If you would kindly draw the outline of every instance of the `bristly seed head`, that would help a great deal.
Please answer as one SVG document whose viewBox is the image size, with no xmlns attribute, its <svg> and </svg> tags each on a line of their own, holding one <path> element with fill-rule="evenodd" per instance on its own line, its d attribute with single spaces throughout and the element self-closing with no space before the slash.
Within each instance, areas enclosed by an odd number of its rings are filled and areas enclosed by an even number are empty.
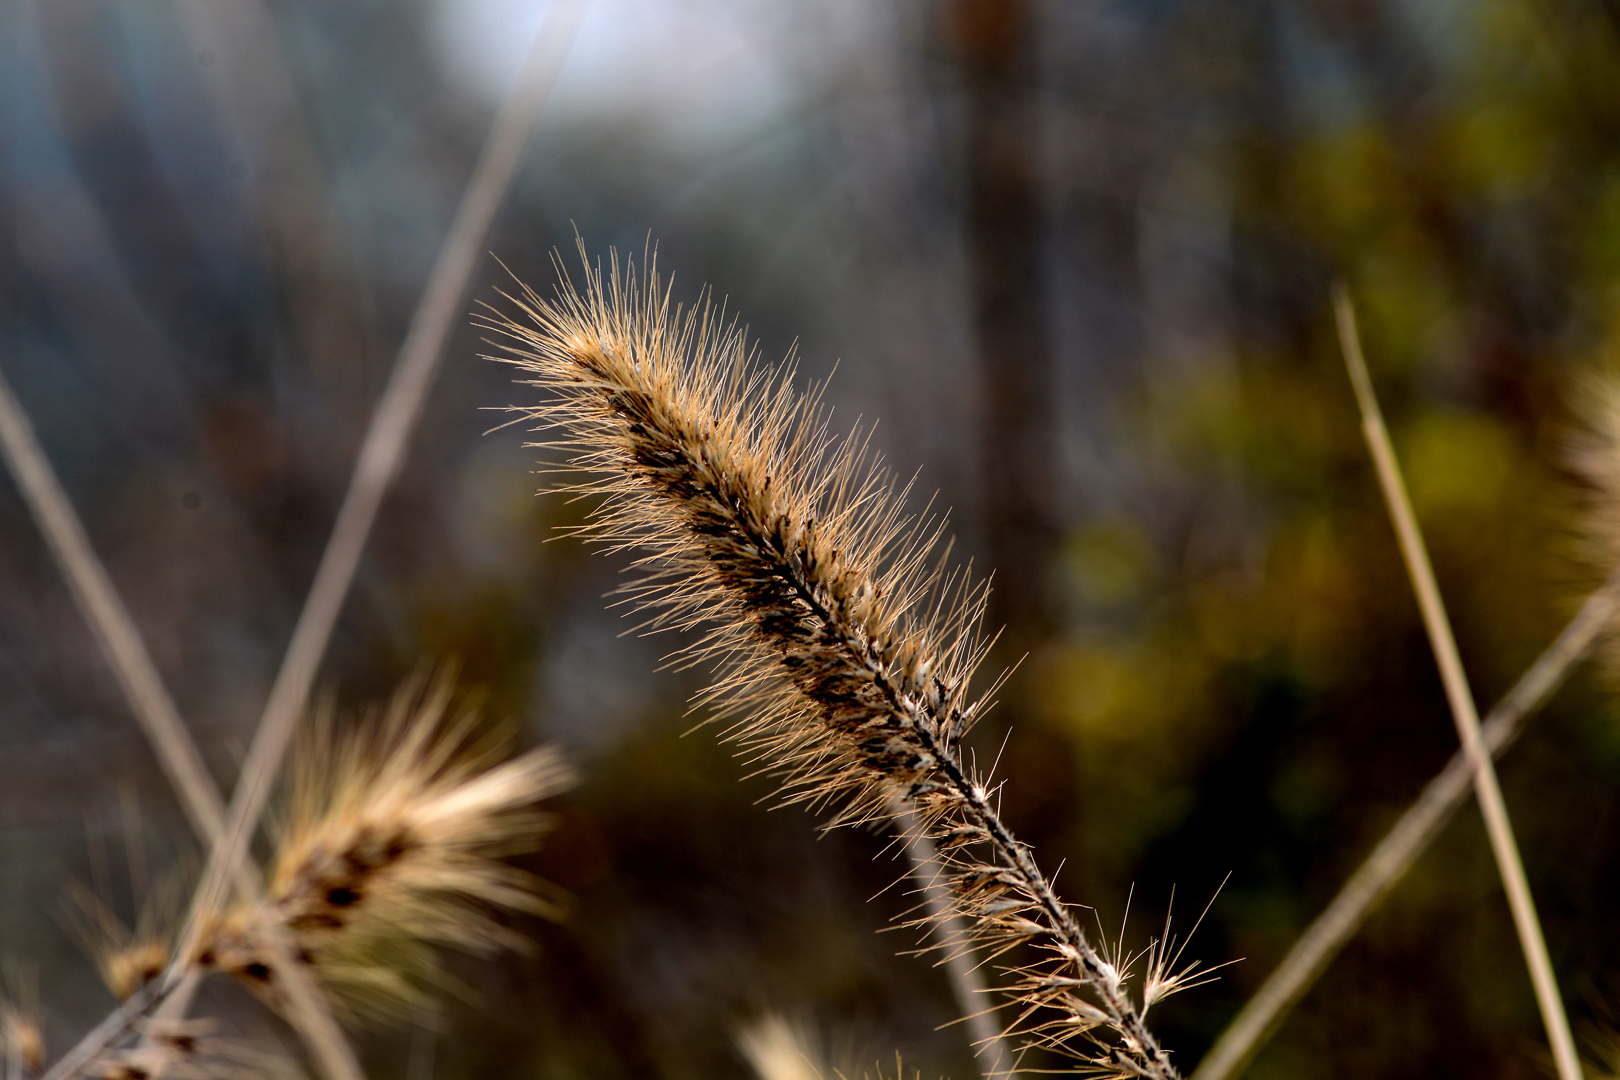
<svg viewBox="0 0 1620 1080">
<path fill-rule="evenodd" d="M 180 1021 L 147 1020 L 136 1027 L 145 1037 L 139 1045 L 108 1054 L 97 1060 L 88 1073 L 102 1080 L 247 1080 L 251 1078 L 291 1074 L 293 1064 L 277 1055 L 255 1050 L 234 1040 L 220 1036 L 209 1021 L 192 1019 Z"/>
<path fill-rule="evenodd" d="M 711 626 L 690 655 L 717 661 L 725 672 L 704 699 L 740 720 L 735 737 L 779 762 L 795 799 L 847 798 L 840 820 L 864 819 L 880 811 L 889 791 L 923 791 L 948 802 L 956 796 L 932 782 L 940 747 L 964 734 L 971 710 L 960 694 L 985 651 L 978 629 L 986 592 L 932 557 L 941 524 L 905 514 L 904 495 L 870 457 L 862 437 L 838 440 L 829 431 L 817 393 L 800 396 L 791 389 L 792 362 L 774 371 L 759 369 L 741 332 L 706 305 L 686 311 L 671 306 L 652 271 L 639 283 L 618 277 L 587 270 L 587 296 L 568 291 L 553 304 L 525 289 L 514 299 L 528 321 L 494 317 L 490 327 L 512 340 L 509 358 L 556 398 L 538 413 L 569 431 L 581 465 L 596 477 L 570 489 L 606 496 L 588 535 L 612 547 L 642 546 L 649 576 L 629 589 L 653 614 L 652 625 Z"/>
<path fill-rule="evenodd" d="M 168 963 L 178 906 L 177 883 L 173 878 L 161 881 L 144 896 L 133 930 L 126 926 L 100 898 L 83 888 L 75 887 L 68 893 L 70 925 L 95 963 L 105 985 L 120 1001 L 124 1001 L 162 974 Z"/>
<path fill-rule="evenodd" d="M 606 274 L 585 260 L 583 295 L 566 278 L 553 301 L 522 285 L 508 298 L 517 314 L 490 309 L 483 326 L 497 335 L 501 357 L 547 394 L 540 406 L 517 410 L 560 432 L 584 478 L 561 489 L 601 498 L 581 534 L 613 550 L 637 550 L 641 577 L 623 590 L 649 615 L 646 627 L 705 631 L 685 652 L 687 662 L 713 664 L 719 675 L 698 701 L 735 721 L 729 735 L 779 768 L 789 800 L 837 801 L 834 823 L 888 819 L 894 799 L 908 801 L 939 848 L 961 913 L 998 954 L 1024 941 L 1037 920 L 1056 959 L 1019 972 L 1015 991 L 1033 1007 L 1020 1028 L 1038 1043 L 1091 1060 L 1127 1061 L 1134 1074 L 1168 1080 L 1176 1075 L 1130 1001 L 1023 846 L 1007 830 L 957 747 L 986 703 L 967 699 L 967 688 L 988 647 L 980 631 L 987 590 L 943 560 L 942 521 L 905 512 L 908 486 L 895 484 L 858 433 L 840 440 L 830 432 L 818 389 L 802 396 L 792 389 L 793 365 L 759 366 L 743 334 L 707 301 L 687 310 L 672 304 L 654 268 L 620 267 L 615 255 Z M 1059 969 L 1099 997 L 1099 1024 L 1049 1026 L 1028 1016 L 1054 1004 L 1070 1017 L 1088 1015 L 1040 989 Z"/>
</svg>

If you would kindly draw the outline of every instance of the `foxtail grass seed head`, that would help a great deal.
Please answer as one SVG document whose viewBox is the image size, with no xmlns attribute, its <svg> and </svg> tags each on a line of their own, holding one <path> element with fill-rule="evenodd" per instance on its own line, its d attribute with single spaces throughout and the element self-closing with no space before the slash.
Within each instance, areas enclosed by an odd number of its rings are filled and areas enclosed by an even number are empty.
<svg viewBox="0 0 1620 1080">
<path fill-rule="evenodd" d="M 648 615 L 647 629 L 700 630 L 684 657 L 719 673 L 700 701 L 731 721 L 730 735 L 781 773 L 788 798 L 835 805 L 835 822 L 887 820 L 892 797 L 909 800 L 943 854 L 956 905 L 994 956 L 1027 942 L 1046 950 L 1047 960 L 1017 970 L 1014 990 L 1023 1005 L 1014 1026 L 1042 1044 L 1114 1074 L 1171 1078 L 1176 1072 L 1142 1023 L 1140 1011 L 1022 846 L 1002 824 L 982 781 L 959 754 L 960 741 L 987 706 L 968 686 L 989 645 L 980 630 L 987 590 L 945 560 L 941 520 L 905 510 L 909 485 L 898 484 L 872 455 L 865 435 L 835 436 L 817 390 L 796 392 L 791 361 L 775 368 L 759 365 L 741 330 L 706 301 L 688 309 L 673 304 L 653 267 L 621 269 L 615 255 L 606 273 L 586 260 L 582 293 L 565 276 L 554 300 L 521 286 L 484 320 L 502 354 L 543 397 L 539 405 L 519 410 L 558 436 L 553 444 L 571 451 L 575 479 L 561 489 L 599 498 L 583 536 L 611 549 L 635 550 L 640 577 L 625 590 Z"/>
<path fill-rule="evenodd" d="M 389 1016 L 424 1004 L 413 976 L 433 976 L 433 944 L 481 953 L 524 944 L 491 915 L 498 910 L 560 915 L 561 896 L 544 882 L 499 860 L 535 848 L 551 819 L 536 809 L 537 802 L 572 785 L 573 773 L 554 749 L 542 748 L 505 760 L 499 741 L 481 733 L 474 711 L 453 711 L 450 681 L 416 678 L 402 687 L 385 709 L 342 731 L 330 708 L 315 716 L 291 761 L 291 793 L 279 832 L 263 904 L 240 905 L 219 917 L 201 959 L 274 996 L 276 977 L 265 933 L 284 933 L 297 955 L 355 1011 Z"/>
</svg>

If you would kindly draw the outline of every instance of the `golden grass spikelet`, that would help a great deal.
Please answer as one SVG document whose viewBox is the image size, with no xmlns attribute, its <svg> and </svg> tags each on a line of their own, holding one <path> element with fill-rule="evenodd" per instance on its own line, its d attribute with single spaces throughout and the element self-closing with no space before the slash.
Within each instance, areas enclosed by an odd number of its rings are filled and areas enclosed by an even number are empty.
<svg viewBox="0 0 1620 1080">
<path fill-rule="evenodd" d="M 108 988 L 121 1000 L 126 1000 L 144 985 L 162 975 L 168 960 L 168 945 L 159 939 L 136 939 L 124 948 L 116 950 L 98 958 L 98 967 Z"/>
<path fill-rule="evenodd" d="M 581 534 L 612 549 L 635 549 L 641 577 L 624 591 L 650 614 L 647 628 L 703 629 L 683 661 L 711 663 L 720 674 L 700 700 L 736 722 L 730 734 L 782 773 L 789 799 L 838 800 L 835 822 L 889 820 L 891 797 L 908 799 L 940 848 L 957 907 L 994 956 L 1028 941 L 1048 950 L 1049 962 L 1018 971 L 1014 990 L 1027 1006 L 1018 1027 L 1052 1047 L 1119 1075 L 1176 1076 L 1113 968 L 1098 954 L 1031 857 L 1003 824 L 982 781 L 963 760 L 958 745 L 988 700 L 969 696 L 969 681 L 989 646 L 979 630 L 987 591 L 942 558 L 942 521 L 905 512 L 909 485 L 898 485 L 873 457 L 863 434 L 837 439 L 817 390 L 801 395 L 792 388 L 792 360 L 774 369 L 757 364 L 742 331 L 706 301 L 686 310 L 672 303 L 654 268 L 621 270 L 615 255 L 606 274 L 585 260 L 583 295 L 566 276 L 554 301 L 519 286 L 510 316 L 493 309 L 484 326 L 502 337 L 498 347 L 546 397 L 524 414 L 564 435 L 553 443 L 573 451 L 571 467 L 586 476 L 562 489 L 601 499 Z M 1074 1036 L 1057 1038 L 1044 1025 L 1048 1007 L 1060 1010 Z"/>
<path fill-rule="evenodd" d="M 434 976 L 433 944 L 481 953 L 525 943 L 491 916 L 495 909 L 559 916 L 561 896 L 541 880 L 498 860 L 536 847 L 551 822 L 534 804 L 572 784 L 574 775 L 556 750 L 544 747 L 504 761 L 500 740 L 481 732 L 475 710 L 451 711 L 451 681 L 415 678 L 399 689 L 385 710 L 367 716 L 345 732 L 329 707 L 313 718 L 291 761 L 291 791 L 268 876 L 265 902 L 228 911 L 207 939 L 204 961 L 274 995 L 275 974 L 263 941 L 267 922 L 287 934 L 298 955 L 351 1009 L 386 1017 L 424 1004 L 410 976 Z"/>
</svg>

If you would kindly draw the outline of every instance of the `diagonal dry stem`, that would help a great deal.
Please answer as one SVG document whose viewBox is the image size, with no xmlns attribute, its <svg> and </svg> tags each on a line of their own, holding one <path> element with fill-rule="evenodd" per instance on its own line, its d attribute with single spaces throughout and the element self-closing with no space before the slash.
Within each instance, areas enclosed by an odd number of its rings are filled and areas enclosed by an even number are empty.
<svg viewBox="0 0 1620 1080">
<path fill-rule="evenodd" d="M 1560 1080 L 1580 1080 L 1582 1071 L 1490 753 L 1485 747 L 1475 706 L 1427 554 L 1361 354 L 1354 313 L 1347 291 L 1341 286 L 1335 290 L 1334 303 L 1345 360 L 1363 418 L 1363 428 L 1422 613 L 1456 725 L 1473 777 L 1475 790 L 1533 984 Z"/>
<path fill-rule="evenodd" d="M 72 1080 L 93 1064 L 96 1058 L 104 1049 L 130 1034 L 145 1016 L 159 1005 L 176 986 L 155 979 L 143 986 L 123 1002 L 74 1047 L 62 1056 L 43 1076 L 40 1080 Z"/>
<path fill-rule="evenodd" d="M 351 482 L 247 756 L 233 800 L 223 842 L 214 849 L 188 919 L 187 943 L 195 941 L 200 914 L 217 904 L 223 883 L 222 870 L 245 849 L 257 826 L 277 770 L 287 748 L 384 495 L 399 468 L 483 244 L 578 25 L 585 0 L 557 0 L 539 34 L 518 81 L 501 108 L 451 226 L 358 455 Z"/>
<path fill-rule="evenodd" d="M 197 834 L 207 843 L 221 832 L 224 818 L 218 791 L 184 725 L 126 608 L 122 603 L 42 449 L 26 415 L 7 382 L 0 375 L 0 450 L 80 609 L 109 662 L 129 705 L 148 737 Z"/>
<path fill-rule="evenodd" d="M 1271 975 L 1218 1038 L 1193 1075 L 1192 1080 L 1223 1080 L 1238 1075 L 1365 921 L 1368 916 L 1453 818 L 1472 792 L 1472 770 L 1463 750 L 1459 750 L 1377 845 L 1326 908 L 1303 933 Z M 1519 736 L 1527 718 L 1543 706 L 1577 662 L 1584 658 L 1620 610 L 1620 574 L 1620 570 L 1586 600 L 1579 612 L 1487 716 L 1480 730 L 1488 752 L 1499 757 Z"/>
<path fill-rule="evenodd" d="M 129 704 L 176 791 L 202 843 L 217 844 L 223 832 L 224 807 L 218 791 L 138 631 L 88 538 L 9 384 L 0 375 L 0 450 L 79 606 L 109 662 Z M 291 1020 L 329 1080 L 357 1080 L 361 1075 L 357 1059 L 314 982 L 297 970 L 289 984 Z M 244 895 L 257 896 L 262 891 L 259 879 L 239 853 L 228 867 L 235 885 Z M 284 942 L 271 944 L 289 957 Z"/>
<path fill-rule="evenodd" d="M 501 109 L 448 234 L 361 449 L 353 477 L 250 750 L 224 827 L 217 826 L 207 868 L 192 901 L 176 958 L 191 955 L 197 943 L 204 914 L 218 907 L 234 868 L 241 866 L 269 793 L 273 777 L 286 750 L 383 497 L 398 468 L 436 370 L 458 306 L 475 267 L 480 248 L 512 178 L 528 136 L 551 89 L 587 0 L 557 0 L 513 89 Z M 85 1038 L 66 1058 L 87 1063 L 129 1027 L 104 1024 Z M 168 1006 L 182 1012 L 189 994 L 182 963 L 174 963 L 161 982 Z M 286 965 L 295 983 L 303 977 L 295 965 Z M 58 1067 L 52 1075 L 74 1075 Z"/>
</svg>

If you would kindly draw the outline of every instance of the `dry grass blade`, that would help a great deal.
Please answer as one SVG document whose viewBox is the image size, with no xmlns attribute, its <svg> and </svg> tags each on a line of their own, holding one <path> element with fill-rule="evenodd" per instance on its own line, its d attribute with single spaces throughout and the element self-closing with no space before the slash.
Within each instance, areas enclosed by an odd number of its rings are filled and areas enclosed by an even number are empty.
<svg viewBox="0 0 1620 1080">
<path fill-rule="evenodd" d="M 352 479 L 243 767 L 222 844 L 215 846 L 189 917 L 185 942 L 194 948 L 203 917 L 220 906 L 224 869 L 245 850 L 258 824 L 276 772 L 288 746 L 386 490 L 396 474 L 440 360 L 445 342 L 488 232 L 573 37 L 586 0 L 558 0 L 539 34 L 523 71 L 500 112 L 469 183 L 359 453 Z"/>
<path fill-rule="evenodd" d="M 1281 963 L 1218 1038 L 1193 1075 L 1193 1080 L 1223 1080 L 1239 1074 L 1376 907 L 1463 806 L 1472 790 L 1473 772 L 1464 752 L 1459 750 L 1376 846 L 1329 904 L 1293 945 Z M 1522 731 L 1525 720 L 1545 703 L 1576 663 L 1588 655 L 1606 627 L 1620 614 L 1620 571 L 1591 595 L 1568 625 L 1489 714 L 1482 725 L 1482 738 L 1491 755 L 1500 757 Z"/>
<path fill-rule="evenodd" d="M 1581 1080 L 1581 1067 L 1492 760 L 1481 735 L 1475 704 L 1464 674 L 1449 623 L 1362 356 L 1353 310 L 1347 291 L 1341 286 L 1335 291 L 1335 310 L 1346 362 L 1363 418 L 1363 427 L 1439 667 L 1450 707 L 1473 775 L 1474 787 L 1526 960 L 1560 1080 Z"/>
<path fill-rule="evenodd" d="M 988 700 L 970 696 L 969 682 L 988 646 L 979 631 L 986 591 L 940 557 L 942 523 L 905 512 L 906 491 L 876 465 L 861 435 L 841 440 L 830 433 L 817 391 L 801 397 L 791 386 L 792 365 L 772 370 L 755 364 L 741 332 L 705 304 L 686 312 L 671 305 L 653 269 L 620 275 L 616 259 L 607 275 L 586 263 L 583 296 L 567 284 L 554 302 L 521 289 L 515 318 L 494 314 L 488 327 L 508 340 L 504 351 L 547 396 L 533 418 L 562 431 L 584 479 L 567 490 L 603 497 L 584 534 L 608 547 L 637 550 L 643 577 L 626 591 L 651 614 L 648 625 L 705 630 L 686 657 L 715 666 L 719 677 L 700 700 L 735 721 L 731 736 L 778 768 L 789 799 L 837 806 L 833 823 L 887 821 L 892 798 L 908 801 L 940 853 L 955 908 L 992 957 L 1027 944 L 1045 959 L 1017 971 L 1013 991 L 1027 1010 L 1019 1024 L 1024 1033 L 1099 1074 L 1167 1078 L 1177 1075 L 1124 985 L 1126 975 L 1095 948 L 1025 847 L 1006 829 L 980 777 L 961 757 L 960 742 Z"/>
<path fill-rule="evenodd" d="M 223 834 L 224 808 L 217 790 L 133 622 L 94 551 L 9 385 L 0 377 L 0 448 L 80 607 L 200 838 L 206 844 L 218 846 Z M 330 1080 L 359 1080 L 359 1063 L 316 989 L 305 981 L 298 981 L 290 999 L 290 1018 Z M 244 895 L 255 895 L 259 884 L 238 850 L 224 866 Z"/>
</svg>

